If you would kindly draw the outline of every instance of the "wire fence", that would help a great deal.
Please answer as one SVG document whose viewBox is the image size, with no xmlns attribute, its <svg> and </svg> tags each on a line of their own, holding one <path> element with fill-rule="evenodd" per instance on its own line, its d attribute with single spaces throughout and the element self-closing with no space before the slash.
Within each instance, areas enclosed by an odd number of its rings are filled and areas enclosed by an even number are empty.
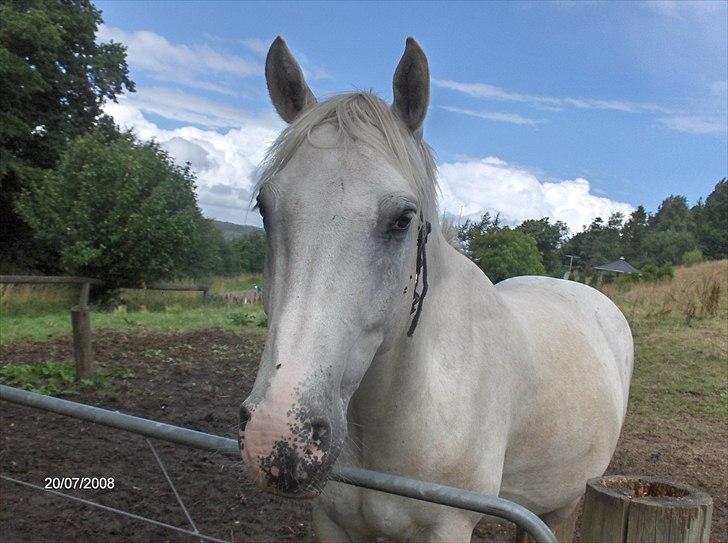
<svg viewBox="0 0 728 543">
<path fill-rule="evenodd" d="M 336 467 L 331 473 L 330 480 L 428 502 L 472 511 L 502 518 L 510 521 L 529 534 L 535 543 L 556 543 L 556 538 L 539 517 L 524 507 L 504 499 L 461 489 L 364 469 L 348 467 Z M 0 399 L 18 404 L 40 409 L 124 430 L 141 435 L 195 448 L 239 457 L 239 448 L 236 440 L 155 421 L 6 386 L 0 384 Z M 147 439 L 150 449 L 175 497 L 192 529 L 192 531 L 143 516 L 6 476 L 0 474 L 0 479 L 54 495 L 161 527 L 205 541 L 228 542 L 199 532 L 153 444 Z"/>
</svg>

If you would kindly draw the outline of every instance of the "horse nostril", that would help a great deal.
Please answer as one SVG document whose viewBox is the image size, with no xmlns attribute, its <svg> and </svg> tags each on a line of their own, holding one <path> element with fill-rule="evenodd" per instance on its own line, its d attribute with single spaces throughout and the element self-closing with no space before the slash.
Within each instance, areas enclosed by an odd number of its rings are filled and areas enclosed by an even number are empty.
<svg viewBox="0 0 728 543">
<path fill-rule="evenodd" d="M 328 448 L 328 445 L 330 441 L 330 425 L 322 419 L 316 419 L 311 422 L 311 440 L 317 444 L 319 448 L 324 449 Z"/>
<path fill-rule="evenodd" d="M 239 425 L 239 429 L 241 433 L 244 432 L 245 428 L 251 417 L 251 413 L 249 409 L 242 404 L 240 408 Z"/>
</svg>

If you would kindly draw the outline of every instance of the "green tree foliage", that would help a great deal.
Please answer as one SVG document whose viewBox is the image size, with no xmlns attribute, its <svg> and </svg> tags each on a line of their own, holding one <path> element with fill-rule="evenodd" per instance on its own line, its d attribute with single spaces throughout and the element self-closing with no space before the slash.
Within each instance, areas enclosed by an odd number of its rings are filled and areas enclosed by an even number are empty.
<svg viewBox="0 0 728 543">
<path fill-rule="evenodd" d="M 111 137 L 100 130 L 76 139 L 62 156 L 57 169 L 47 172 L 41 182 L 36 183 L 19 199 L 18 209 L 40 239 L 58 247 L 64 272 L 102 278 L 112 287 L 131 286 L 194 272 L 193 262 L 199 258 L 208 232 L 195 199 L 194 176 L 188 167 L 178 167 L 154 142 L 140 142 L 130 133 L 118 133 Z"/>
<path fill-rule="evenodd" d="M 263 271 L 266 252 L 266 239 L 263 230 L 257 230 L 232 241 L 233 254 L 237 260 L 238 273 L 242 272 L 247 273 L 259 273 Z"/>
<path fill-rule="evenodd" d="M 218 226 L 214 226 L 213 222 L 209 221 L 214 227 L 215 232 L 210 234 L 205 244 L 211 249 L 202 258 L 205 263 L 204 267 L 208 274 L 229 276 L 238 275 L 242 273 L 259 273 L 263 271 L 266 249 L 266 241 L 264 231 L 260 230 L 254 230 L 236 238 L 226 240 L 223 233 Z"/>
<path fill-rule="evenodd" d="M 523 275 L 542 275 L 546 273 L 536 242 L 533 237 L 519 230 L 512 230 L 508 228 L 492 229 L 472 237 L 469 243 L 469 250 L 475 263 L 479 266 L 494 283 L 498 282 L 511 277 Z"/>
<path fill-rule="evenodd" d="M 624 218 L 621 213 L 614 213 L 605 224 L 602 218 L 598 217 L 583 231 L 570 238 L 563 246 L 563 254 L 569 254 L 578 256 L 580 266 L 585 270 L 589 270 L 594 266 L 618 259 L 622 255 L 621 238 L 622 225 Z"/>
<path fill-rule="evenodd" d="M 32 243 L 31 232 L 16 213 L 15 204 L 18 194 L 32 183 L 36 184 L 45 177 L 39 170 L 52 168 L 70 141 L 91 129 L 100 113 L 104 99 L 113 99 L 124 90 L 133 91 L 135 86 L 129 77 L 124 45 L 114 43 L 96 43 L 95 38 L 96 30 L 102 21 L 100 12 L 87 0 L 6 0 L 0 4 L 0 224 L 3 232 L 0 254 L 4 262 L 20 259 L 42 248 Z M 20 265 L 30 265 L 27 258 Z"/>
<path fill-rule="evenodd" d="M 695 230 L 704 255 L 714 259 L 728 258 L 728 179 L 724 178 L 717 183 L 713 191 L 706 199 L 704 205 L 701 201 L 692 210 L 696 226 Z"/>
<path fill-rule="evenodd" d="M 677 195 L 670 195 L 662 201 L 656 213 L 649 220 L 650 225 L 653 230 L 662 231 L 672 230 L 678 232 L 680 232 L 692 230 L 693 224 L 690 208 L 688 206 L 686 197 Z"/>
<path fill-rule="evenodd" d="M 644 261 L 645 253 L 645 240 L 648 233 L 648 215 L 643 206 L 639 205 L 635 211 L 630 214 L 622 229 L 622 256 L 634 265 L 639 266 Z"/>
<path fill-rule="evenodd" d="M 494 218 L 491 217 L 489 212 L 485 212 L 477 222 L 467 218 L 464 223 L 458 227 L 457 232 L 458 237 L 466 254 L 468 254 L 469 247 L 472 240 L 477 237 L 496 230 L 500 229 L 500 220 L 498 215 Z"/>
<path fill-rule="evenodd" d="M 563 258 L 560 250 L 563 242 L 568 232 L 568 228 L 564 222 L 560 221 L 551 224 L 548 217 L 537 220 L 533 219 L 526 220 L 515 229 L 529 235 L 534 238 L 537 247 L 543 259 L 544 265 L 548 274 L 554 276 L 561 275 Z"/>
<path fill-rule="evenodd" d="M 645 238 L 643 250 L 646 262 L 659 265 L 666 264 L 677 264 L 682 263 L 682 258 L 685 253 L 699 247 L 694 233 L 695 225 L 691 211 L 684 196 L 671 195 L 663 200 L 654 216 L 648 220 L 649 230 Z"/>
</svg>

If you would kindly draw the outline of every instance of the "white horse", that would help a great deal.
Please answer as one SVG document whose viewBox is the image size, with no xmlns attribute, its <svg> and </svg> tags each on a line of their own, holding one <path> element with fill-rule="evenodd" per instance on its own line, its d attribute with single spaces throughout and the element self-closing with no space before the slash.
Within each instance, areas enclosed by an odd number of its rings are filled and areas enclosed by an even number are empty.
<svg viewBox="0 0 728 543">
<path fill-rule="evenodd" d="M 429 73 L 425 54 L 410 37 L 394 77 L 394 101 L 391 107 L 370 93 L 348 93 L 318 103 L 284 41 L 280 37 L 271 45 L 266 64 L 267 85 L 275 108 L 289 125 L 271 148 L 259 186 L 258 201 L 267 235 L 264 301 L 269 320 L 268 336 L 254 388 L 241 408 L 241 449 L 249 474 L 261 487 L 288 497 L 316 497 L 312 522 L 321 541 L 371 541 L 380 536 L 417 541 L 468 541 L 481 515 L 336 483 L 325 483 L 333 464 L 337 462 L 501 496 L 529 507 L 555 530 L 569 518 L 583 492 L 586 479 L 603 474 L 614 451 L 625 413 L 633 361 L 633 342 L 627 322 L 615 305 L 598 291 L 578 283 L 543 277 L 518 277 L 494 286 L 479 268 L 444 240 L 436 212 L 436 173 L 431 153 L 421 136 L 429 98 Z"/>
</svg>

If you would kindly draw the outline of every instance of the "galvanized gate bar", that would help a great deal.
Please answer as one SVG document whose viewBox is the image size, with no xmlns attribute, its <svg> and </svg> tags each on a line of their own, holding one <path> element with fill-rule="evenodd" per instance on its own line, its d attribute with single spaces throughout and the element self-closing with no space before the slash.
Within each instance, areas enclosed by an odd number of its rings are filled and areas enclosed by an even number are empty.
<svg viewBox="0 0 728 543">
<path fill-rule="evenodd" d="M 333 470 L 330 479 L 338 482 L 453 507 L 469 510 L 510 520 L 529 533 L 536 543 L 557 543 L 556 539 L 547 526 L 533 513 L 524 507 L 504 499 L 455 488 L 359 468 L 342 467 Z M 0 384 L 0 399 L 140 434 L 146 436 L 209 451 L 228 454 L 239 458 L 238 444 L 236 440 L 183 428 L 168 424 L 31 392 Z"/>
<path fill-rule="evenodd" d="M 236 440 L 226 438 L 126 414 L 40 394 L 0 384 L 0 399 L 104 425 L 158 439 L 209 451 L 226 453 L 240 458 L 239 446 Z"/>
<path fill-rule="evenodd" d="M 495 516 L 509 520 L 528 532 L 536 543 L 557 543 L 556 537 L 539 517 L 525 507 L 507 500 L 457 488 L 359 468 L 342 467 L 333 471 L 330 480 L 420 500 Z"/>
</svg>

